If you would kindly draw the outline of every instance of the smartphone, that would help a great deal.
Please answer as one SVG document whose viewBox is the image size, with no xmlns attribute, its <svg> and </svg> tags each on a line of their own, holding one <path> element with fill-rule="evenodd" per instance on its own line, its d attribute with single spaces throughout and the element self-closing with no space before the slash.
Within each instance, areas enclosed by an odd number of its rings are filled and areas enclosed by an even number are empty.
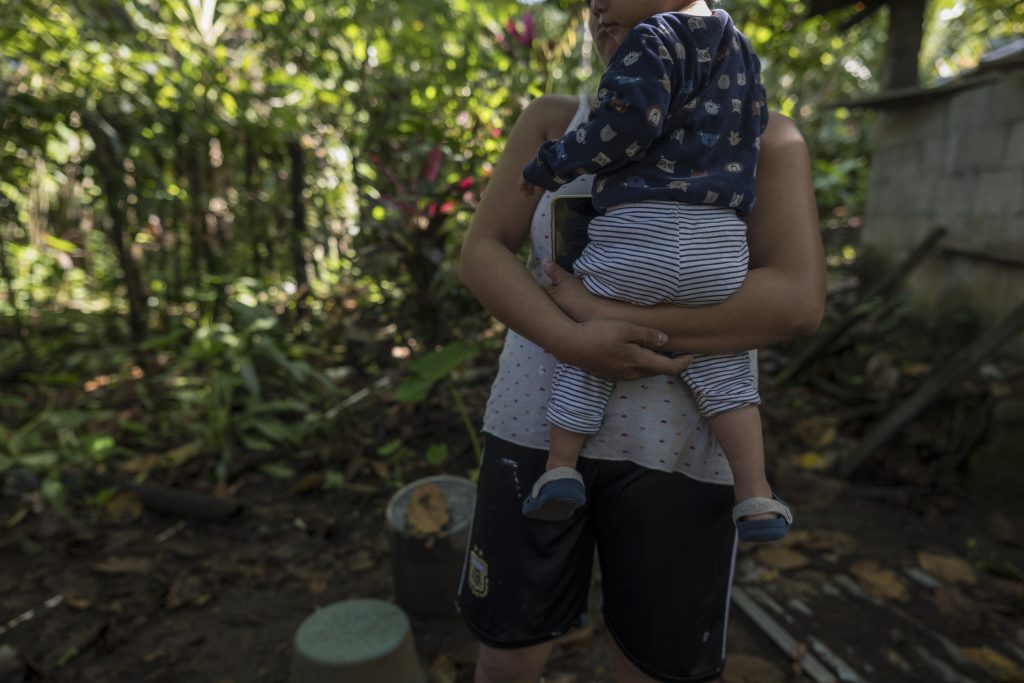
<svg viewBox="0 0 1024 683">
<path fill-rule="evenodd" d="M 556 195 L 551 201 L 551 234 L 552 260 L 562 267 L 572 272 L 572 264 L 581 254 L 588 241 L 587 227 L 592 219 L 600 214 L 594 209 L 591 195 Z"/>
</svg>

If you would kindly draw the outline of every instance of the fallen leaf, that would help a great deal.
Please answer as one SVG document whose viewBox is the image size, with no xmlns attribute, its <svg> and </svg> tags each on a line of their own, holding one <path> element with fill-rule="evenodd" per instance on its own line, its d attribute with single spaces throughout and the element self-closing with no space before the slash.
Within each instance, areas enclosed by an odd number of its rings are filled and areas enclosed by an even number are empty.
<svg viewBox="0 0 1024 683">
<path fill-rule="evenodd" d="M 457 677 L 457 668 L 454 662 L 449 655 L 443 653 L 435 659 L 431 665 L 429 675 L 429 683 L 456 683 Z"/>
<path fill-rule="evenodd" d="M 905 673 L 910 673 L 913 669 L 912 665 L 901 655 L 893 649 L 887 649 L 886 652 L 885 657 L 888 662 Z"/>
<path fill-rule="evenodd" d="M 787 535 L 783 541 L 783 545 L 800 547 L 813 551 L 827 553 L 842 553 L 852 551 L 856 544 L 854 537 L 846 532 L 834 530 L 815 529 L 810 531 L 798 530 Z"/>
<path fill-rule="evenodd" d="M 783 571 L 788 570 L 800 569 L 808 565 L 810 561 L 806 555 L 779 545 L 767 545 L 757 550 L 754 556 L 757 561 L 763 564 Z"/>
<path fill-rule="evenodd" d="M 833 444 L 836 440 L 838 425 L 838 418 L 831 416 L 820 416 L 802 419 L 793 426 L 793 432 L 806 448 L 816 451 L 823 449 Z"/>
<path fill-rule="evenodd" d="M 187 605 L 201 606 L 210 600 L 211 596 L 203 591 L 203 582 L 199 577 L 192 574 L 179 574 L 172 582 L 168 589 L 164 603 L 166 608 L 173 611 Z"/>
<path fill-rule="evenodd" d="M 786 672 L 771 661 L 753 655 L 735 654 L 728 657 L 721 679 L 722 683 L 783 683 L 786 679 Z"/>
<path fill-rule="evenodd" d="M 157 454 L 147 454 L 130 458 L 117 464 L 118 469 L 129 474 L 147 474 L 152 471 L 166 466 L 165 457 Z"/>
<path fill-rule="evenodd" d="M 933 369 L 929 363 L 910 361 L 901 364 L 900 371 L 906 376 L 912 378 L 922 377 L 931 373 Z"/>
<path fill-rule="evenodd" d="M 810 471 L 825 471 L 831 469 L 835 463 L 838 457 L 835 452 L 829 452 L 826 454 L 816 451 L 807 451 L 799 456 L 797 464 L 802 469 Z"/>
<path fill-rule="evenodd" d="M 200 441 L 193 441 L 166 452 L 164 456 L 171 466 L 178 466 L 201 454 L 202 450 L 202 445 Z"/>
<path fill-rule="evenodd" d="M 450 518 L 447 499 L 441 488 L 435 484 L 426 484 L 415 489 L 411 494 L 408 508 L 407 517 L 409 527 L 416 533 L 424 535 L 430 535 L 439 533 L 449 524 Z"/>
<path fill-rule="evenodd" d="M 981 625 L 981 614 L 974 602 L 954 586 L 942 586 L 936 589 L 935 597 L 936 605 L 940 614 L 955 622 L 964 626 L 970 630 L 977 630 Z"/>
<path fill-rule="evenodd" d="M 368 550 L 359 550 L 349 560 L 347 564 L 349 570 L 355 573 L 359 573 L 367 571 L 375 567 L 376 563 Z"/>
<path fill-rule="evenodd" d="M 386 463 L 378 460 L 372 460 L 374 461 L 369 461 L 372 468 L 377 477 L 385 481 L 390 480 L 391 476 L 390 469 Z"/>
<path fill-rule="evenodd" d="M 964 657 L 983 670 L 986 674 L 1000 683 L 1024 683 L 1024 671 L 1011 660 L 988 647 L 963 647 L 959 649 Z"/>
<path fill-rule="evenodd" d="M 91 576 L 75 573 L 72 569 L 46 579 L 44 584 L 61 595 L 64 602 L 73 608 L 82 610 L 90 608 L 95 603 L 98 593 L 99 585 L 97 579 Z"/>
<path fill-rule="evenodd" d="M 555 640 L 554 643 L 564 649 L 585 649 L 593 639 L 595 632 L 593 621 L 588 621 L 585 625 L 570 630 Z"/>
<path fill-rule="evenodd" d="M 366 467 L 369 461 L 362 454 L 354 454 L 346 465 L 344 472 L 344 476 L 346 480 L 353 480 L 359 472 Z"/>
<path fill-rule="evenodd" d="M 989 531 L 996 540 L 1003 544 L 1016 547 L 1021 545 L 1021 540 L 1019 532 L 1012 520 L 1003 513 L 997 511 L 989 514 L 986 519 L 986 524 Z"/>
<path fill-rule="evenodd" d="M 132 491 L 125 490 L 119 492 L 112 497 L 104 507 L 104 514 L 108 521 L 114 524 L 127 524 L 136 521 L 143 515 L 144 505 L 139 495 Z"/>
<path fill-rule="evenodd" d="M 906 602 L 909 598 L 908 589 L 892 570 L 879 567 L 878 563 L 872 560 L 865 560 L 855 563 L 850 569 L 851 573 L 855 576 L 863 589 L 870 594 L 883 599 L 893 599 Z"/>
<path fill-rule="evenodd" d="M 973 585 L 977 584 L 977 575 L 969 563 L 960 558 L 952 556 L 918 551 L 918 561 L 922 569 L 928 573 L 946 582 Z"/>
<path fill-rule="evenodd" d="M 8 529 L 16 526 L 26 518 L 29 512 L 29 506 L 23 505 L 18 507 L 15 511 L 7 520 L 4 525 Z"/>
<path fill-rule="evenodd" d="M 868 360 L 865 367 L 865 376 L 868 386 L 872 391 L 882 394 L 891 394 L 899 387 L 900 372 L 895 365 L 892 358 L 888 353 L 881 351 L 873 354 Z"/>
<path fill-rule="evenodd" d="M 292 488 L 292 492 L 299 495 L 308 493 L 322 488 L 325 480 L 325 472 L 314 472 L 306 475 L 299 480 Z"/>
<path fill-rule="evenodd" d="M 997 577 L 992 577 L 992 584 L 999 592 L 1007 596 L 1010 600 L 1014 600 L 1024 604 L 1024 583 L 1014 580 Z"/>
<path fill-rule="evenodd" d="M 118 558 L 109 558 L 92 566 L 92 570 L 100 574 L 114 575 L 140 573 L 149 573 L 152 569 L 152 561 L 148 559 L 139 557 L 122 557 Z"/>
</svg>

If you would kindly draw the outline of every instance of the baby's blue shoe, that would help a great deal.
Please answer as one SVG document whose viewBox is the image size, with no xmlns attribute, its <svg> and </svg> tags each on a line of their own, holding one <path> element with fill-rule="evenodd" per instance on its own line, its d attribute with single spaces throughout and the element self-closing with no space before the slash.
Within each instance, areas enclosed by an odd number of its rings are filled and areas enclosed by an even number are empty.
<svg viewBox="0 0 1024 683">
<path fill-rule="evenodd" d="M 793 520 L 792 510 L 774 493 L 771 499 L 760 497 L 756 497 L 745 499 L 734 506 L 732 516 L 740 539 L 744 541 L 764 542 L 778 540 L 784 537 L 788 532 Z M 779 516 L 773 519 L 746 520 L 741 518 L 764 513 L 774 513 Z"/>
<path fill-rule="evenodd" d="M 536 481 L 529 496 L 523 501 L 522 512 L 526 517 L 537 520 L 552 521 L 563 521 L 569 519 L 576 510 L 584 505 L 586 501 L 585 488 L 582 477 L 578 471 L 570 467 L 559 467 L 547 471 Z"/>
</svg>

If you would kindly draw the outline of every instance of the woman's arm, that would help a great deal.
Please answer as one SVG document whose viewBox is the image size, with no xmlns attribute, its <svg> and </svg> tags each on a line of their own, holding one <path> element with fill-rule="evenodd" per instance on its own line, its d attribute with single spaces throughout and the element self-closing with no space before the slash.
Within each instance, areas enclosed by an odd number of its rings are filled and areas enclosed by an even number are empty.
<svg viewBox="0 0 1024 683">
<path fill-rule="evenodd" d="M 548 272 L 555 284 L 548 288 L 551 298 L 574 319 L 584 321 L 606 318 L 624 320 L 666 331 L 671 337 L 663 349 L 713 353 L 731 352 L 760 347 L 815 330 L 823 317 L 826 289 L 825 266 L 807 147 L 793 120 L 773 112 L 763 136 L 758 164 L 757 203 L 747 219 L 751 269 L 740 289 L 721 304 L 691 308 L 668 304 L 641 307 L 590 295 L 577 280 L 556 266 Z"/>
<path fill-rule="evenodd" d="M 527 198 L 519 192 L 520 172 L 544 141 L 561 136 L 579 103 L 576 98 L 546 96 L 532 103 L 520 117 L 512 131 L 504 152 L 485 191 L 463 243 L 459 277 L 488 311 L 509 327 L 551 352 L 559 359 L 599 375 L 615 379 L 631 379 L 659 374 L 676 374 L 688 365 L 688 358 L 670 359 L 645 347 L 656 347 L 667 341 L 667 336 L 657 330 L 628 322 L 615 320 L 575 321 L 562 312 L 533 278 L 516 254 L 527 236 L 539 195 Z"/>
</svg>

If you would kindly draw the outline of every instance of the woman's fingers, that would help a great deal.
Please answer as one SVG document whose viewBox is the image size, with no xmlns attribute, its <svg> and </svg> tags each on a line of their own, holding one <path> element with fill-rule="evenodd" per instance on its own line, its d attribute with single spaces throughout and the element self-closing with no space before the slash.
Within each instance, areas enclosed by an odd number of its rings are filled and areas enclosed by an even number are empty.
<svg viewBox="0 0 1024 683">
<path fill-rule="evenodd" d="M 572 277 L 572 274 L 567 271 L 550 259 L 545 259 L 542 263 L 543 270 L 552 282 L 553 285 L 556 286 L 563 282 L 566 278 Z"/>
<path fill-rule="evenodd" d="M 584 322 L 592 320 L 599 316 L 593 314 L 594 303 L 600 301 L 599 297 L 590 293 L 585 287 L 580 279 L 550 260 L 546 260 L 541 264 L 551 283 L 544 287 L 549 296 L 565 313 L 578 322 Z"/>
<path fill-rule="evenodd" d="M 693 359 L 693 355 L 683 355 L 672 357 L 666 356 L 648 349 L 640 348 L 639 352 L 638 361 L 636 365 L 637 378 L 652 375 L 677 375 L 681 373 L 689 366 Z"/>
<path fill-rule="evenodd" d="M 602 377 L 619 380 L 627 380 L 664 374 L 673 375 L 683 371 L 691 360 L 689 356 L 670 357 L 654 350 L 667 342 L 667 334 L 654 329 L 623 321 L 600 319 L 579 325 L 579 333 L 560 359 Z"/>
</svg>

